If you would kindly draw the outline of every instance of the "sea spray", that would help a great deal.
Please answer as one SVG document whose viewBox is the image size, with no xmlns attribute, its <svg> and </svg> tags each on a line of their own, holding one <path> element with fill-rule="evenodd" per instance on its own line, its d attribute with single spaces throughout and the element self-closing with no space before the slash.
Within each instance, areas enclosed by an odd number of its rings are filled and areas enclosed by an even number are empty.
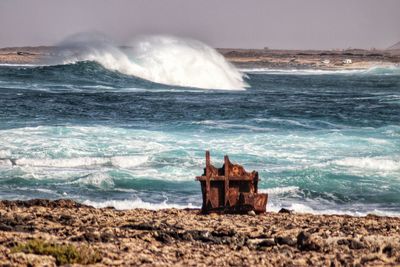
<svg viewBox="0 0 400 267">
<path fill-rule="evenodd" d="M 214 49 L 199 41 L 169 36 L 148 36 L 134 39 L 129 45 L 122 48 L 118 46 L 104 36 L 93 34 L 79 34 L 71 37 L 61 43 L 56 49 L 57 59 L 53 60 L 52 64 L 69 64 L 84 61 L 93 61 L 97 62 L 107 69 L 133 76 L 157 83 L 169 85 L 211 89 L 242 90 L 248 86 L 244 80 L 244 75 L 231 64 L 226 61 L 225 58 Z"/>
<path fill-rule="evenodd" d="M 147 79 L 155 82 L 183 86 L 189 86 L 203 88 L 238 89 L 242 89 L 248 86 L 243 79 L 243 75 L 221 55 L 214 49 L 198 41 L 167 36 L 151 36 L 135 40 L 132 44 L 133 49 L 132 54 L 136 62 L 147 70 Z"/>
</svg>

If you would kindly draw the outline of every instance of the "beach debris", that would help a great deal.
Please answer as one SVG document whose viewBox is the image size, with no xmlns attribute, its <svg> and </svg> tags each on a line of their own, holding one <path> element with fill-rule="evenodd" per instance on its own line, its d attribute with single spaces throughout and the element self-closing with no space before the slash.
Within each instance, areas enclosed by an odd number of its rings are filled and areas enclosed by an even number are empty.
<svg viewBox="0 0 400 267">
<path fill-rule="evenodd" d="M 211 163 L 210 152 L 206 150 L 206 165 L 202 176 L 197 176 L 196 180 L 200 181 L 203 199 L 202 212 L 207 213 L 211 212 L 234 213 L 247 213 L 251 211 L 255 213 L 264 213 L 266 210 L 266 206 L 268 198 L 268 194 L 262 193 L 258 193 L 258 183 L 259 179 L 258 172 L 254 171 L 250 173 L 245 171 L 245 170 L 241 165 L 231 163 L 227 154 L 224 158 L 224 164 L 221 169 L 214 167 Z"/>
</svg>

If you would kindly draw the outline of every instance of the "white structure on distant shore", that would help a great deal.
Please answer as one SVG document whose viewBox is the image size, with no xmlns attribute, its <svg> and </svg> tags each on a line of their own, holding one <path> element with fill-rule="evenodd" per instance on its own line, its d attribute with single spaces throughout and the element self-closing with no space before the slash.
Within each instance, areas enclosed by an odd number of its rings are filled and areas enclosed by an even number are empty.
<svg viewBox="0 0 400 267">
<path fill-rule="evenodd" d="M 347 64 L 352 64 L 352 60 L 350 59 L 346 59 L 342 61 L 344 62 L 342 63 Z"/>
<path fill-rule="evenodd" d="M 320 62 L 323 64 L 330 64 L 330 60 L 329 59 L 325 59 Z"/>
</svg>

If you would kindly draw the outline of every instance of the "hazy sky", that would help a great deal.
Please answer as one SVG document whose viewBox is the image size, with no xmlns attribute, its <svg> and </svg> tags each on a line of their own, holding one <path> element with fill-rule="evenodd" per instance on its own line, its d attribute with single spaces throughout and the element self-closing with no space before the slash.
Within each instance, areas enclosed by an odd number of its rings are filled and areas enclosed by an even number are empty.
<svg viewBox="0 0 400 267">
<path fill-rule="evenodd" d="M 265 46 L 272 48 L 304 49 L 323 48 L 327 49 L 355 47 L 364 48 L 385 48 L 400 41 L 400 0 L 278 0 L 274 1 L 266 0 L 217 0 L 213 1 L 203 0 L 196 1 L 186 0 L 15 0 L 0 0 L 0 47 L 29 45 L 54 44 L 71 34 L 87 31 L 97 31 L 102 32 L 121 44 L 139 34 L 171 34 L 199 39 L 215 47 L 224 47 L 261 48 Z"/>
</svg>

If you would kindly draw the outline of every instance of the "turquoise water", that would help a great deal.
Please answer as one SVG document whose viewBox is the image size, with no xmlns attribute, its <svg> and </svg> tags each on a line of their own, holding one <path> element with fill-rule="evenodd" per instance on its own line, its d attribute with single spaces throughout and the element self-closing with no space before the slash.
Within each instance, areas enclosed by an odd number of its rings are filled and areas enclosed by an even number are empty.
<svg viewBox="0 0 400 267">
<path fill-rule="evenodd" d="M 267 210 L 275 210 L 284 207 L 306 212 L 363 214 L 370 213 L 400 215 L 400 70 L 395 68 L 332 72 L 324 71 L 245 69 L 247 90 L 220 90 L 162 85 L 106 68 L 95 62 L 85 61 L 72 64 L 49 66 L 0 66 L 0 199 L 70 198 L 98 207 L 111 205 L 120 208 L 200 207 L 201 203 L 200 185 L 193 180 L 195 176 L 201 174 L 205 164 L 204 151 L 210 149 L 214 165 L 221 166 L 225 153 L 234 161 L 244 165 L 246 169 L 259 171 L 261 179 L 261 190 L 270 194 Z"/>
</svg>

